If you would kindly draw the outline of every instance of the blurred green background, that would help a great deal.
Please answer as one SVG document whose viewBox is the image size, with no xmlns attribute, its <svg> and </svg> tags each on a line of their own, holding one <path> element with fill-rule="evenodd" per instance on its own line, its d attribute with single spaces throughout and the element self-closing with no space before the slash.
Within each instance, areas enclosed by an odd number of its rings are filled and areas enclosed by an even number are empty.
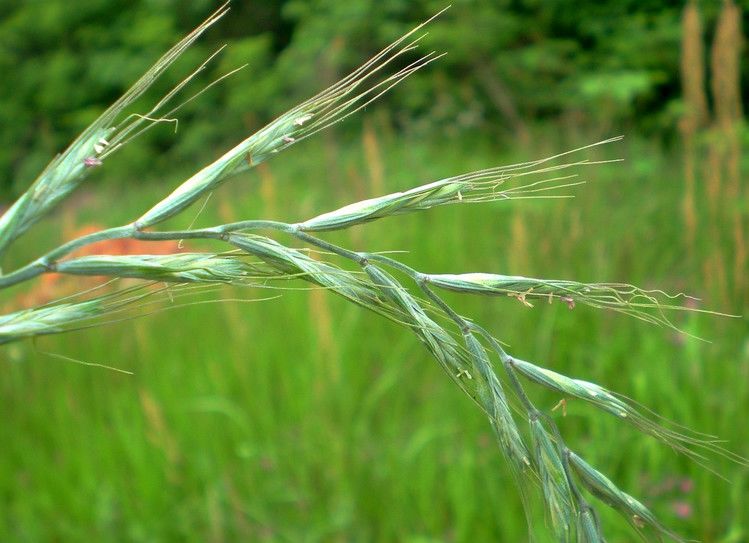
<svg viewBox="0 0 749 543">
<path fill-rule="evenodd" d="M 596 159 L 623 158 L 625 162 L 589 168 L 574 200 L 520 201 L 440 209 L 355 228 L 330 238 L 355 249 L 407 251 L 402 260 L 430 272 L 482 271 L 592 281 L 620 281 L 698 296 L 699 306 L 745 317 L 676 316 L 677 325 L 708 343 L 613 314 L 539 304 L 531 310 L 514 300 L 450 298 L 461 312 L 481 321 L 522 358 L 618 390 L 672 420 L 728 440 L 728 448 L 749 456 L 749 339 L 747 137 L 742 107 L 749 95 L 742 26 L 749 2 L 463 0 L 430 25 L 425 47 L 449 53 L 356 117 L 300 145 L 215 192 L 194 226 L 248 218 L 303 219 L 349 202 L 475 169 L 546 156 L 621 133 L 625 141 L 588 153 Z M 528 528 L 517 492 L 484 419 L 410 334 L 325 293 L 300 286 L 291 292 L 223 289 L 197 298 L 234 301 L 193 305 L 103 327 L 1 347 L 0 361 L 0 541 L 528 541 L 530 531 L 546 542 L 543 511 L 534 511 Z M 250 65 L 184 108 L 176 136 L 172 124 L 155 128 L 105 164 L 57 214 L 24 237 L 1 265 L 9 270 L 81 231 L 128 222 L 193 171 L 292 105 L 328 85 L 445 4 L 428 0 L 234 1 L 231 11 L 155 87 L 152 99 L 172 86 L 219 46 L 230 45 L 202 78 L 203 84 L 246 62 Z M 10 203 L 49 161 L 171 45 L 218 6 L 210 1 L 0 1 L 0 207 Z M 708 463 L 723 479 L 573 400 L 566 416 L 553 412 L 569 443 L 684 536 L 708 542 L 736 543 L 749 540 L 749 471 L 716 458 Z M 1 298 L 5 310 L 46 302 L 82 285 L 51 276 Z M 609 541 L 633 541 L 626 523 L 605 511 Z M 135 372 L 131 376 L 63 361 L 60 356 Z M 561 398 L 533 390 L 538 404 L 549 409 Z M 182 219 L 187 226 L 197 215 L 197 206 Z M 279 300 L 242 303 L 279 294 Z"/>
</svg>

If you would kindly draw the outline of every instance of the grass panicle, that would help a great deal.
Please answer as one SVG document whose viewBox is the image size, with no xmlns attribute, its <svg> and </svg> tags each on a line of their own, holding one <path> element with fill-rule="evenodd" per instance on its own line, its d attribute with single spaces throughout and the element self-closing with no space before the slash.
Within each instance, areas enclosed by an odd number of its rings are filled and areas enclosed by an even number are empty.
<svg viewBox="0 0 749 543">
<path fill-rule="evenodd" d="M 615 138 L 549 158 L 466 173 L 403 191 L 362 201 L 295 223 L 251 219 L 204 228 L 170 231 L 151 228 L 182 211 L 235 174 L 246 170 L 354 113 L 439 56 L 431 52 L 408 63 L 409 54 L 420 44 L 422 24 L 383 50 L 339 82 L 282 115 L 190 177 L 133 222 L 70 240 L 16 270 L 0 275 L 0 289 L 26 282 L 47 273 L 128 278 L 124 286 L 114 281 L 109 287 L 0 316 L 0 343 L 103 324 L 147 309 L 155 311 L 198 303 L 194 296 L 214 292 L 226 285 L 285 288 L 275 281 L 305 281 L 384 317 L 415 334 L 449 377 L 488 417 L 499 446 L 519 486 L 526 510 L 530 508 L 529 483 L 540 487 L 552 533 L 557 541 L 604 542 L 597 512 L 585 501 L 579 485 L 623 513 L 637 531 L 647 527 L 658 535 L 680 540 L 641 503 L 617 488 L 612 481 L 569 450 L 550 415 L 534 406 L 519 377 L 565 396 L 579 398 L 700 461 L 707 461 L 706 453 L 721 455 L 739 463 L 745 460 L 721 447 L 710 437 L 657 424 L 645 409 L 595 384 L 572 378 L 510 356 L 490 332 L 463 316 L 437 294 L 442 290 L 462 293 L 514 297 L 527 306 L 544 301 L 609 309 L 654 323 L 673 327 L 663 311 L 682 308 L 667 294 L 622 284 L 540 279 L 491 273 L 426 274 L 384 254 L 356 251 L 314 236 L 318 233 L 344 229 L 367 222 L 444 205 L 555 196 L 547 192 L 579 184 L 567 170 L 601 162 L 585 158 L 559 163 L 561 157 L 620 139 Z M 131 115 L 116 125 L 116 119 L 207 28 L 227 11 L 224 6 L 168 53 L 50 165 L 0 221 L 0 252 L 75 188 L 89 169 L 156 122 L 163 122 L 174 109 L 161 113 L 164 107 L 205 64 L 154 105 L 146 115 Z M 191 239 L 208 241 L 222 248 L 203 253 L 69 256 L 80 248 L 115 239 L 133 239 L 143 242 Z M 293 247 L 275 237 L 287 237 L 303 247 Z M 260 230 L 272 232 L 273 237 L 259 234 Z M 528 421 L 525 431 L 517 422 Z M 499 372 L 492 360 L 499 358 Z"/>
</svg>

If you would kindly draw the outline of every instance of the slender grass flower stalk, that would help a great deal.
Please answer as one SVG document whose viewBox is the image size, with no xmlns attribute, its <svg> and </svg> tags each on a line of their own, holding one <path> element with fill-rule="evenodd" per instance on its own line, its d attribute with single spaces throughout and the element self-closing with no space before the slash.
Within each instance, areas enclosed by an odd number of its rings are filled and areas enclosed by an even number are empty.
<svg viewBox="0 0 749 543">
<path fill-rule="evenodd" d="M 0 275 L 0 289 L 27 282 L 45 273 L 109 277 L 109 288 L 0 316 L 0 344 L 95 325 L 151 309 L 180 306 L 184 299 L 228 283 L 253 288 L 299 280 L 331 292 L 392 321 L 417 337 L 445 372 L 486 416 L 496 435 L 499 447 L 518 483 L 526 510 L 531 506 L 530 484 L 540 488 L 551 531 L 557 541 L 604 542 L 603 529 L 587 492 L 622 513 L 638 532 L 682 540 L 647 508 L 567 446 L 561 432 L 547 413 L 534 405 L 526 391 L 528 384 L 542 387 L 566 397 L 578 398 L 704 464 L 715 454 L 746 465 L 747 460 L 721 447 L 713 437 L 673 427 L 646 409 L 594 383 L 569 377 L 510 355 L 490 332 L 463 316 L 439 296 L 440 291 L 510 297 L 529 307 L 546 302 L 610 310 L 673 328 L 667 312 L 684 310 L 671 295 L 617 283 L 587 283 L 485 273 L 442 274 L 419 271 L 387 255 L 354 250 L 320 239 L 317 234 L 445 205 L 560 196 L 552 191 L 580 184 L 573 176 L 578 169 L 601 163 L 585 159 L 558 161 L 573 152 L 584 153 L 590 146 L 540 160 L 466 173 L 353 204 L 294 223 L 249 219 L 205 228 L 171 231 L 152 228 L 177 214 L 239 172 L 245 171 L 361 109 L 396 85 L 440 56 L 431 52 L 400 68 L 395 68 L 418 44 L 423 23 L 383 50 L 339 82 L 282 115 L 185 180 L 175 190 L 130 223 L 69 240 L 18 269 Z M 165 55 L 133 87 L 54 161 L 0 220 L 0 253 L 80 184 L 88 170 L 155 123 L 167 120 L 174 110 L 161 111 L 203 65 L 144 114 L 115 120 L 200 34 L 227 12 L 224 6 Z M 150 241 L 198 239 L 210 241 L 221 249 L 203 253 L 69 256 L 76 250 L 101 241 L 118 239 Z M 260 231 L 303 244 L 302 249 L 293 247 Z M 306 249 L 321 250 L 322 258 L 311 258 Z"/>
</svg>

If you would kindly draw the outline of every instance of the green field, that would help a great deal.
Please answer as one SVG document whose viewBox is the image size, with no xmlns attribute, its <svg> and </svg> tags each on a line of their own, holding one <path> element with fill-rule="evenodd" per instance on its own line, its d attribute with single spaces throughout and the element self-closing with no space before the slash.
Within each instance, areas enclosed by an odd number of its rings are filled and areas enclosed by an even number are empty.
<svg viewBox="0 0 749 543">
<path fill-rule="evenodd" d="M 0 541 L 399 541 L 406 542 L 529 541 L 529 530 L 546 542 L 544 513 L 538 507 L 528 526 L 517 490 L 482 413 L 453 385 L 412 334 L 331 294 L 299 282 L 290 290 L 228 289 L 196 295 L 186 301 L 233 299 L 220 303 L 198 303 L 110 325 L 3 346 L 0 385 Z M 427 272 L 482 271 L 587 281 L 619 281 L 697 296 L 701 307 L 744 316 L 737 318 L 676 314 L 674 323 L 702 341 L 610 312 L 543 304 L 528 309 L 514 299 L 450 297 L 455 306 L 506 341 L 512 354 L 621 392 L 670 419 L 727 440 L 729 449 L 749 456 L 745 416 L 749 408 L 749 338 L 747 292 L 732 275 L 731 223 L 699 197 L 697 238 L 691 243 L 685 235 L 682 218 L 683 185 L 681 156 L 633 137 L 587 154 L 596 159 L 623 158 L 624 162 L 583 169 L 586 185 L 569 189 L 575 199 L 512 201 L 442 208 L 362 226 L 327 237 L 355 249 L 408 251 L 399 258 Z M 236 179 L 214 194 L 194 226 L 247 218 L 303 219 L 352 201 L 474 169 L 550 155 L 594 140 L 552 137 L 554 130 L 539 131 L 531 148 L 502 149 L 483 138 L 473 141 L 395 136 L 378 120 L 362 140 L 338 136 L 306 142 L 253 174 Z M 679 534 L 706 542 L 738 543 L 749 539 L 749 470 L 716 458 L 707 462 L 724 480 L 618 421 L 570 399 L 566 414 L 552 412 L 569 442 L 624 489 L 639 497 Z M 19 263 L 59 239 L 60 234 L 91 223 L 114 225 L 128 221 L 155 201 L 163 189 L 157 186 L 100 187 L 94 178 L 84 194 L 22 242 L 13 258 Z M 634 540 L 625 522 L 601 506 L 609 542 Z M 550 410 L 561 397 L 531 388 L 538 405 Z M 62 360 L 59 356 L 128 370 L 130 375 Z M 181 221 L 186 226 L 197 214 L 196 205 Z"/>
</svg>

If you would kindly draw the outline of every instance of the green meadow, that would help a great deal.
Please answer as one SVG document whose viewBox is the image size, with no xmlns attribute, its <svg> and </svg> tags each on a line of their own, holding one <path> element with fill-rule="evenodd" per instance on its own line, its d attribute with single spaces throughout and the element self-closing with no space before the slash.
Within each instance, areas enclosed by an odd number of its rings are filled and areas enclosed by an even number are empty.
<svg viewBox="0 0 749 543">
<path fill-rule="evenodd" d="M 542 508 L 538 507 L 526 518 L 513 476 L 503 461 L 486 418 L 447 377 L 414 336 L 394 324 L 305 282 L 205 289 L 129 312 L 126 318 L 97 327 L 5 345 L 0 356 L 0 541 L 133 541 L 446 542 L 550 540 Z M 666 147 L 627 133 L 624 141 L 585 152 L 593 160 L 624 159 L 580 170 L 581 185 L 564 190 L 572 199 L 533 199 L 450 206 L 384 220 L 323 236 L 352 249 L 399 252 L 400 260 L 430 273 L 479 271 L 586 281 L 624 282 L 700 298 L 676 302 L 740 317 L 677 312 L 672 319 L 682 333 L 603 310 L 537 302 L 531 309 L 513 298 L 448 296 L 454 307 L 491 330 L 513 355 L 620 392 L 672 421 L 725 440 L 726 447 L 746 457 L 749 434 L 744 420 L 749 409 L 749 304 L 744 279 L 736 266 L 732 200 L 712 202 L 700 184 L 692 214 L 696 227 L 691 237 L 685 227 L 683 161 L 678 145 Z M 476 169 L 544 157 L 615 134 L 569 136 L 557 126 L 538 127 L 528 145 L 507 146 L 491 139 L 398 133 L 382 116 L 370 116 L 362 132 L 331 133 L 302 143 L 253 172 L 234 179 L 172 223 L 198 227 L 247 218 L 299 221 L 346 203 Z M 739 543 L 749 538 L 749 470 L 712 455 L 701 466 L 579 401 L 569 399 L 552 412 L 568 443 L 687 539 L 725 543 Z M 177 176 L 159 184 L 105 185 L 96 176 L 62 210 L 23 239 L 6 264 L 12 268 L 88 225 L 113 226 L 133 219 L 179 181 Z M 608 542 L 628 542 L 635 537 L 627 523 L 601 505 Z M 549 411 L 564 398 L 529 385 L 533 400 Z M 50 296 L 64 295 L 65 281 L 35 284 Z M 15 288 L 2 301 L 10 305 L 24 294 Z M 183 250 L 212 246 L 185 242 Z M 295 240 L 270 234 L 296 247 Z"/>
</svg>

